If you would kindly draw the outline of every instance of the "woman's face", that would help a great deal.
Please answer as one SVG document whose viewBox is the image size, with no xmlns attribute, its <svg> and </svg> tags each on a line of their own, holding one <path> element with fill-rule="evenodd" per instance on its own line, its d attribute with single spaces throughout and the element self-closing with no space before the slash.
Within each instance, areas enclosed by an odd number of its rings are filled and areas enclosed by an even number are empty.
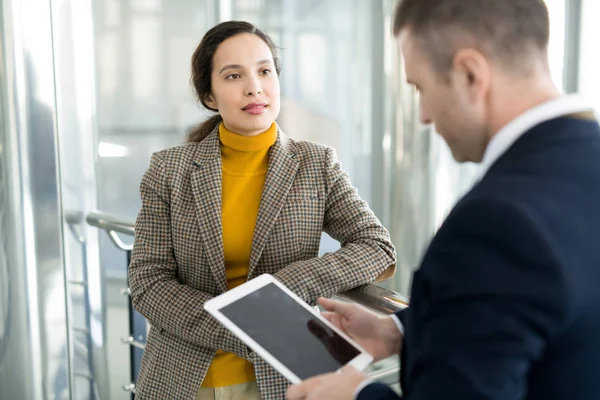
<svg viewBox="0 0 600 400">
<path fill-rule="evenodd" d="M 245 33 L 227 39 L 219 45 L 213 59 L 213 69 L 211 79 L 212 93 L 206 101 L 207 106 L 218 110 L 222 117 L 226 128 L 235 133 L 246 136 L 251 136 L 259 134 L 267 130 L 276 119 L 280 110 L 280 86 L 271 51 L 266 43 L 257 35 Z"/>
</svg>

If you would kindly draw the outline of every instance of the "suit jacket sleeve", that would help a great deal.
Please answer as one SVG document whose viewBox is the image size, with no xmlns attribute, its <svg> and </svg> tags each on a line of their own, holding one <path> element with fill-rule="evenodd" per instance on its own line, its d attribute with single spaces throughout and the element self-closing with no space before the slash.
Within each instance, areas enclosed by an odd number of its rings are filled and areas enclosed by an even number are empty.
<svg viewBox="0 0 600 400">
<path fill-rule="evenodd" d="M 387 386 L 383 384 L 379 383 L 373 383 L 368 385 L 363 389 L 361 390 L 356 399 L 357 400 L 400 400 L 401 398 L 391 389 Z"/>
<path fill-rule="evenodd" d="M 326 254 L 322 257 L 293 263 L 273 275 L 309 304 L 315 304 L 317 297 L 329 297 L 337 293 L 374 281 L 383 274 L 386 278 L 392 275 L 395 270 L 395 251 L 387 231 L 381 224 L 365 202 L 361 199 L 337 160 L 332 149 L 328 148 L 323 158 L 326 187 L 326 205 L 323 226 L 323 230 L 333 238 L 339 241 L 342 247 L 336 252 Z"/>
<path fill-rule="evenodd" d="M 406 324 L 405 323 L 405 316 L 406 308 L 401 310 L 400 310 L 395 313 L 396 316 L 399 320 L 402 325 Z"/>
<path fill-rule="evenodd" d="M 417 271 L 414 279 L 411 309 L 407 310 L 406 323 L 407 347 L 412 341 L 409 335 L 414 335 L 419 348 L 410 352 L 411 356 L 407 381 L 410 389 L 405 395 L 406 400 L 460 399 L 465 400 L 485 399 L 489 400 L 526 399 L 530 367 L 545 351 L 547 342 L 562 329 L 571 296 L 558 266 L 557 258 L 546 226 L 537 216 L 536 211 L 524 205 L 496 198 L 474 199 L 462 205 L 451 214 L 436 236 L 425 257 L 421 270 Z"/>
<path fill-rule="evenodd" d="M 189 342 L 216 350 L 220 349 L 248 359 L 249 353 L 246 346 L 204 310 L 203 305 L 212 295 L 180 283 L 177 278 L 178 270 L 171 239 L 170 205 L 170 194 L 163 163 L 160 153 L 156 153 L 151 158 L 150 165 L 142 179 L 140 190 L 142 205 L 135 224 L 135 237 L 129 273 L 129 283 L 131 291 L 132 302 L 136 310 L 142 314 L 154 328 L 163 329 L 169 333 Z"/>
</svg>

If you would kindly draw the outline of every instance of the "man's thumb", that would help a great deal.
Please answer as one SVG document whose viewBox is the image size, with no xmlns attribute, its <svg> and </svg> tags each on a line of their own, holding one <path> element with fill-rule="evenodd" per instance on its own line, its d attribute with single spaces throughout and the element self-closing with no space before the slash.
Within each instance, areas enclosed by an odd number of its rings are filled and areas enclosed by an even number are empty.
<svg viewBox="0 0 600 400">
<path fill-rule="evenodd" d="M 343 315 L 347 314 L 350 305 L 345 303 L 324 298 L 320 298 L 318 301 L 320 305 L 328 311 Z"/>
</svg>

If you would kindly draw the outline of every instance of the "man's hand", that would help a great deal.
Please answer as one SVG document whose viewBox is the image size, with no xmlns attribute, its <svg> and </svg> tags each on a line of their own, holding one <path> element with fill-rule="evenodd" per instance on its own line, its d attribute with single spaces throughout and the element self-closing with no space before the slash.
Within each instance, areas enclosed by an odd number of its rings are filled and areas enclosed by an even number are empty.
<svg viewBox="0 0 600 400">
<path fill-rule="evenodd" d="M 401 349 L 402 339 L 402 335 L 391 317 L 380 316 L 363 307 L 356 304 L 338 302 L 332 300 L 321 298 L 318 303 L 328 312 L 321 314 L 355 341 L 374 357 L 374 361 L 378 361 L 393 355 L 399 354 Z"/>
<path fill-rule="evenodd" d="M 367 379 L 367 376 L 350 366 L 345 366 L 340 372 L 321 375 L 308 379 L 298 384 L 292 385 L 288 390 L 286 396 L 287 400 L 352 400 L 356 389 L 363 380 Z"/>
</svg>

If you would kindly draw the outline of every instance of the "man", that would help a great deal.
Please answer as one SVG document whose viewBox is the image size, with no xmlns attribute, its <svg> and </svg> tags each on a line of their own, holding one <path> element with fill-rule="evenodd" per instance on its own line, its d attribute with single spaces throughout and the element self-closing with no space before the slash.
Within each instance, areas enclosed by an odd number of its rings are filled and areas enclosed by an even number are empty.
<svg viewBox="0 0 600 400">
<path fill-rule="evenodd" d="M 423 123 L 434 123 L 437 131 L 446 141 L 457 161 L 482 163 L 483 177 L 456 205 L 432 241 L 413 279 L 410 307 L 397 315 L 398 320 L 376 316 L 357 306 L 321 301 L 330 312 L 327 317 L 380 359 L 402 350 L 401 383 L 405 400 L 461 399 L 507 400 L 600 399 L 600 129 L 589 107 L 576 96 L 561 96 L 551 79 L 547 56 L 549 32 L 548 13 L 543 0 L 403 0 L 395 14 L 394 32 L 405 59 L 406 79 L 420 91 L 420 112 Z M 384 385 L 369 382 L 362 373 L 346 367 L 340 373 L 316 377 L 289 388 L 288 399 L 350 399 L 369 400 L 398 399 L 397 395 Z"/>
</svg>

